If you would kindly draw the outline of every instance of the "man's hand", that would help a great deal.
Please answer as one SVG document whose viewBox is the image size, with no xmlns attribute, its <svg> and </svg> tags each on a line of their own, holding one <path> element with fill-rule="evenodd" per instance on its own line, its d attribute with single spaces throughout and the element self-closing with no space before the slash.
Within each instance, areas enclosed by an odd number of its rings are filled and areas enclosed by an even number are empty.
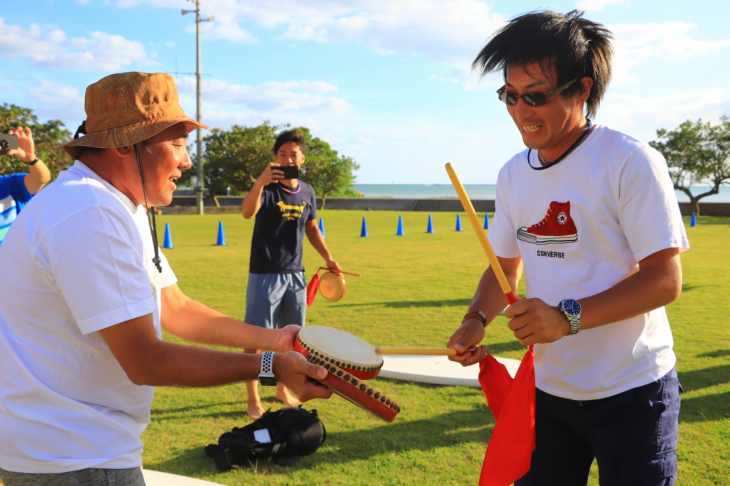
<svg viewBox="0 0 730 486">
<path fill-rule="evenodd" d="M 513 331 L 515 336 L 523 346 L 538 344 L 552 343 L 568 335 L 570 328 L 569 322 L 564 314 L 556 307 L 550 306 L 540 299 L 532 298 L 518 301 L 510 306 L 505 310 L 505 316 L 511 320 L 508 324 L 509 329 Z"/>
<path fill-rule="evenodd" d="M 280 165 L 274 163 L 270 163 L 264 170 L 259 177 L 256 182 L 261 184 L 263 186 L 267 185 L 271 183 L 275 183 L 284 178 L 284 174 L 282 170 L 280 170 Z"/>
<path fill-rule="evenodd" d="M 292 324 L 275 331 L 277 335 L 275 339 L 273 351 L 281 353 L 292 351 L 293 349 L 297 333 L 302 329 L 301 326 Z"/>
<path fill-rule="evenodd" d="M 18 137 L 18 149 L 10 150 L 7 151 L 7 155 L 13 155 L 21 159 L 25 164 L 32 162 L 35 158 L 35 148 L 31 130 L 29 127 L 22 128 L 18 127 L 8 132 L 10 135 L 14 135 Z"/>
<path fill-rule="evenodd" d="M 340 275 L 342 270 L 337 262 L 330 258 L 331 259 L 325 259 L 325 263 L 327 268 L 337 274 Z"/>
<path fill-rule="evenodd" d="M 291 392 L 295 394 L 300 401 L 304 402 L 314 398 L 319 398 L 328 399 L 332 394 L 333 390 L 310 378 L 323 379 L 327 377 L 327 370 L 321 366 L 312 364 L 305 359 L 303 355 L 293 351 L 283 353 L 279 353 L 275 354 L 273 363 L 274 373 L 278 382 L 283 383 Z"/>
<path fill-rule="evenodd" d="M 460 363 L 463 366 L 469 366 L 478 363 L 485 357 L 487 348 L 485 345 L 477 347 L 474 351 L 468 351 L 469 348 L 474 347 L 483 340 L 485 333 L 485 329 L 481 321 L 475 318 L 470 318 L 463 323 L 450 338 L 447 344 L 447 348 L 454 348 L 459 354 L 455 356 L 451 356 L 447 359 Z"/>
</svg>

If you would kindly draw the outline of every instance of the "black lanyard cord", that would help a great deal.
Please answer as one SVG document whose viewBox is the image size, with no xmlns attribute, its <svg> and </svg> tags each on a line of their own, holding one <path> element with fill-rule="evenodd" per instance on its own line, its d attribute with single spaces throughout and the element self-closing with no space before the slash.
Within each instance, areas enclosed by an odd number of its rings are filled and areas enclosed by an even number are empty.
<svg viewBox="0 0 730 486">
<path fill-rule="evenodd" d="M 138 151 L 136 144 L 134 144 L 134 149 L 137 163 L 142 184 L 143 193 L 148 222 L 149 225 L 150 215 L 151 214 L 152 221 L 150 227 L 151 235 L 154 247 L 154 256 L 152 260 L 159 273 L 162 273 L 161 260 L 159 256 L 159 252 L 158 241 L 156 231 L 156 222 L 154 208 L 148 207 L 147 203 L 144 179 Z"/>
<path fill-rule="evenodd" d="M 586 119 L 588 124 L 579 138 L 559 157 L 543 166 L 537 167 L 531 165 L 530 160 L 531 149 L 528 150 L 527 159 L 528 164 L 532 169 L 537 170 L 544 170 L 556 165 L 568 156 L 575 149 L 581 144 L 588 135 L 592 127 L 592 123 L 590 119 Z M 538 153 L 538 162 L 540 158 L 539 150 Z"/>
</svg>

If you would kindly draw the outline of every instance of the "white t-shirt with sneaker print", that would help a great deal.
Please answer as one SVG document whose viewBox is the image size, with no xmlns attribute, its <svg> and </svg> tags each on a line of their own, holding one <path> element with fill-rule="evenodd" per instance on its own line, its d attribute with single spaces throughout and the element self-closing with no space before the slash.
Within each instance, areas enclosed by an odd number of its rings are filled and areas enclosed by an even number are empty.
<svg viewBox="0 0 730 486">
<path fill-rule="evenodd" d="M 501 169 L 497 183 L 496 210 L 488 237 L 497 255 L 506 258 L 522 257 L 527 297 L 540 299 L 554 307 L 567 297 L 578 300 L 605 291 L 638 270 L 637 262 L 663 249 L 671 248 L 688 249 L 689 244 L 665 160 L 658 152 L 643 142 L 603 126 L 596 126 L 584 142 L 558 164 L 542 169 L 534 149 L 528 162 L 528 149 L 516 155 Z M 571 335 L 550 344 L 535 345 L 536 388 L 553 395 L 574 400 L 601 399 L 652 382 L 667 373 L 675 364 L 672 335 L 664 307 L 645 314 Z"/>
<path fill-rule="evenodd" d="M 0 269 L 12 280 L 0 293 L 0 468 L 19 473 L 59 473 L 89 468 L 125 469 L 140 466 L 143 444 L 140 438 L 149 421 L 155 387 L 135 385 L 131 382 L 98 331 L 140 316 L 152 314 L 156 335 L 160 338 L 161 289 L 177 281 L 164 256 L 160 253 L 163 272 L 159 273 L 152 262 L 154 251 L 147 217 L 143 206 L 136 206 L 122 193 L 102 179 L 83 163 L 77 162 L 34 198 L 19 215 L 4 240 L 0 254 Z"/>
</svg>

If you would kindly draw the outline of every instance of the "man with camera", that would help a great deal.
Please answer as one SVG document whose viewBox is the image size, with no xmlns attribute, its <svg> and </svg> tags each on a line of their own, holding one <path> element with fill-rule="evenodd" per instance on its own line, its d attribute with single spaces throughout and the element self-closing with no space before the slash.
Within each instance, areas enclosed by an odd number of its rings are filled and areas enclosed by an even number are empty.
<svg viewBox="0 0 730 486">
<path fill-rule="evenodd" d="M 148 423 L 155 386 L 210 387 L 258 378 L 268 384 L 284 383 L 303 400 L 330 397 L 330 390 L 309 377 L 325 378 L 328 372 L 292 350 L 298 325 L 272 331 L 241 323 L 187 297 L 178 286 L 176 277 L 159 248 L 145 207 L 169 205 L 182 171 L 192 166 L 186 147 L 188 132 L 204 126 L 186 116 L 179 104 L 176 86 L 169 74 L 114 73 L 87 88 L 85 98 L 87 119 L 78 130 L 75 139 L 63 146 L 76 162 L 22 212 L 8 234 L 0 254 L 0 268 L 14 278 L 0 293 L 0 478 L 8 486 L 76 484 L 142 486 L 141 459 L 143 444 L 140 437 Z M 273 350 L 259 356 L 163 342 L 162 328 L 181 338 L 201 344 Z"/>
<path fill-rule="evenodd" d="M 277 161 L 266 167 L 244 199 L 241 213 L 246 220 L 256 216 L 251 246 L 251 253 L 246 302 L 246 322 L 264 328 L 270 329 L 289 324 L 304 325 L 306 312 L 306 282 L 302 263 L 303 241 L 304 234 L 325 261 L 325 267 L 335 271 L 342 270 L 333 258 L 316 223 L 316 198 L 314 190 L 311 186 L 299 180 L 299 170 L 305 161 L 306 142 L 301 133 L 294 129 L 278 134 L 273 150 Z M 256 381 L 248 381 L 247 385 L 248 395 L 247 414 L 253 418 L 259 418 L 263 413 Z M 288 406 L 296 406 L 299 402 L 288 394 L 284 385 L 279 384 L 276 397 Z M 247 349 L 246 353 L 259 353 L 257 349 Z"/>
<path fill-rule="evenodd" d="M 3 136 L 3 150 L 8 147 L 5 155 L 15 156 L 21 160 L 28 166 L 29 172 L 6 175 L 0 176 L 0 246 L 7 232 L 19 213 L 32 197 L 42 189 L 44 185 L 50 181 L 51 175 L 49 170 L 43 161 L 41 161 L 36 153 L 31 129 L 27 127 L 23 128 L 19 127 L 9 131 L 9 136 Z"/>
</svg>

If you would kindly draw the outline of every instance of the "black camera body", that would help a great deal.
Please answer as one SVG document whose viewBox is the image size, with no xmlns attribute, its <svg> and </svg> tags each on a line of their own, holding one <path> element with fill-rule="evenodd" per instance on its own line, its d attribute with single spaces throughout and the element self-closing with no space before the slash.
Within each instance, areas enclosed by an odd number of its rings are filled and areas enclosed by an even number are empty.
<svg viewBox="0 0 730 486">
<path fill-rule="evenodd" d="M 299 168 L 296 166 L 280 166 L 275 169 L 282 171 L 284 174 L 284 179 L 299 179 Z"/>
<path fill-rule="evenodd" d="M 15 150 L 19 148 L 18 143 L 18 137 L 15 135 L 4 134 L 0 134 L 0 155 L 6 154 L 8 150 Z"/>
</svg>

